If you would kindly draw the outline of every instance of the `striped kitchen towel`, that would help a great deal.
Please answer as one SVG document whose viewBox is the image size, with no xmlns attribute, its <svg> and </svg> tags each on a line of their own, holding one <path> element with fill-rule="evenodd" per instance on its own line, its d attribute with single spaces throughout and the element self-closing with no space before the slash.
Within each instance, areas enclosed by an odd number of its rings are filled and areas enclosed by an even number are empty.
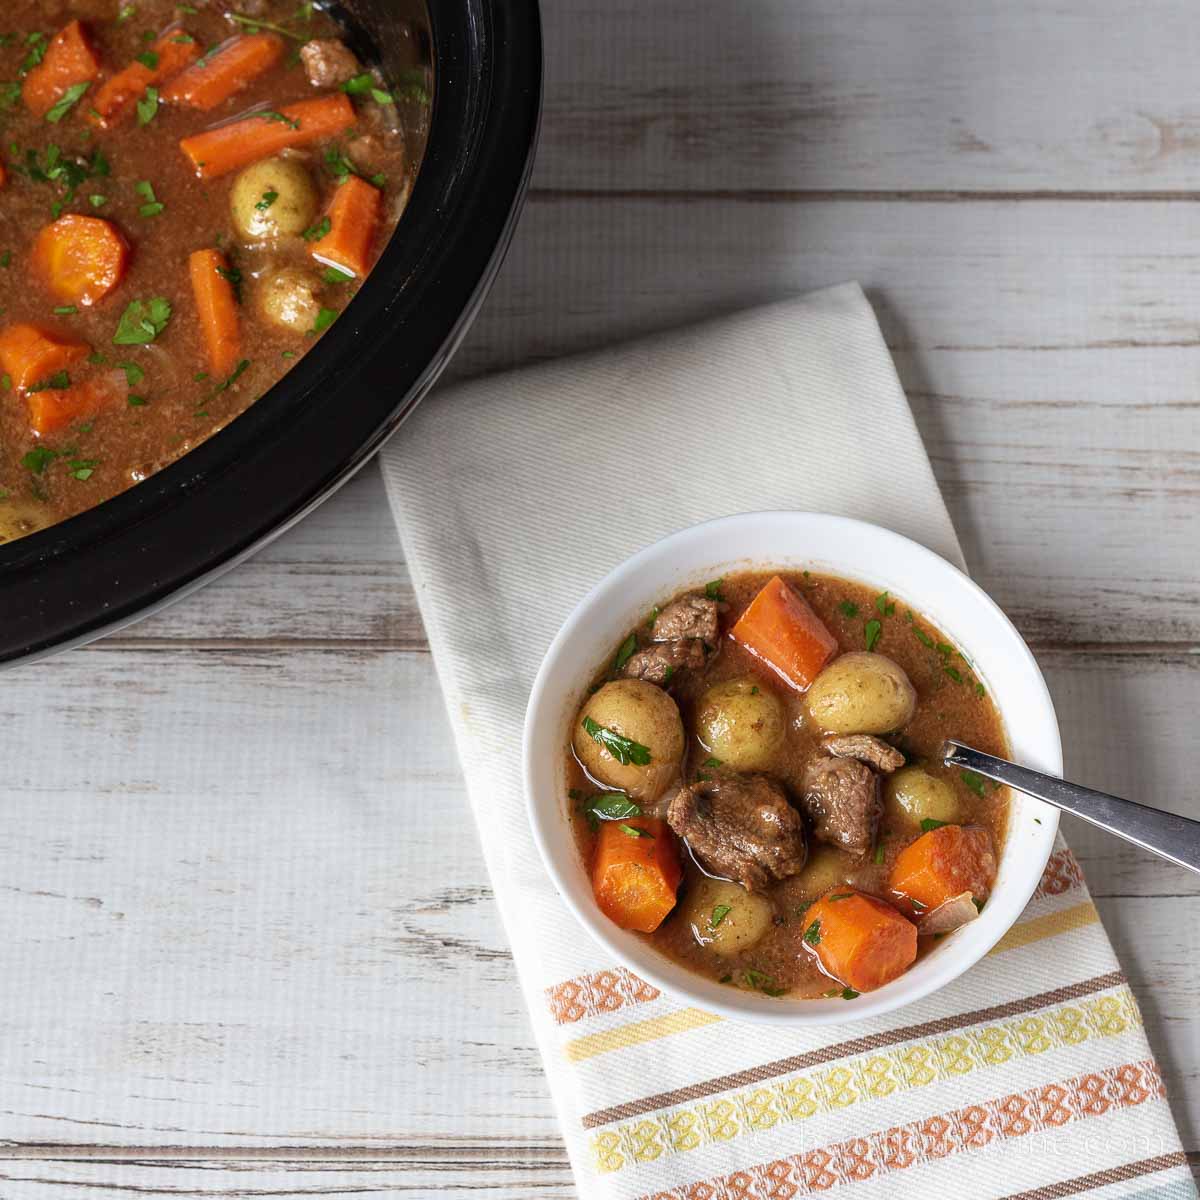
<svg viewBox="0 0 1200 1200">
<path fill-rule="evenodd" d="M 742 1024 L 684 1005 L 608 961 L 570 916 L 543 870 L 525 816 L 519 747 L 528 689 L 551 637 L 581 595 L 628 554 L 672 530 L 721 514 L 759 509 L 819 509 L 883 523 L 961 564 L 961 552 L 873 314 L 858 286 L 849 285 L 575 360 L 566 360 L 450 389 L 429 400 L 383 456 L 384 474 L 451 718 L 498 903 L 509 936 L 582 1196 L 599 1200 L 781 1200 L 827 1192 L 848 1199 L 943 1196 L 1040 1200 L 1077 1195 L 1197 1200 L 1139 1013 L 1073 858 L 1060 842 L 1023 918 L 980 964 L 936 995 L 888 1016 L 811 1029 Z"/>
</svg>

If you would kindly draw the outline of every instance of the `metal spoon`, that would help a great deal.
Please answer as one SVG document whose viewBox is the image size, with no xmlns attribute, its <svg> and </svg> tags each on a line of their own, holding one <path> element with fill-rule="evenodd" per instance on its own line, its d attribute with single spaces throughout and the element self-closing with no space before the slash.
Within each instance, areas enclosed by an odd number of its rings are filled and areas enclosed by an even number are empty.
<svg viewBox="0 0 1200 1200">
<path fill-rule="evenodd" d="M 1200 821 L 1156 809 L 1072 783 L 985 753 L 948 739 L 942 745 L 941 754 L 945 764 L 969 770 L 1037 798 L 1190 870 L 1200 873 Z"/>
</svg>

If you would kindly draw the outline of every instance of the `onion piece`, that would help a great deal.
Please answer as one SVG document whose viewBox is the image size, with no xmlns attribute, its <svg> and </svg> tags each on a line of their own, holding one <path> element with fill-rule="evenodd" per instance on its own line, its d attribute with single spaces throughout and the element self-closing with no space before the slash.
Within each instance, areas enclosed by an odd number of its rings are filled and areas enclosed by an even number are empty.
<svg viewBox="0 0 1200 1200">
<path fill-rule="evenodd" d="M 923 935 L 930 935 L 948 933 L 976 919 L 980 915 L 970 891 L 964 891 L 924 914 L 918 922 L 918 930 Z"/>
</svg>

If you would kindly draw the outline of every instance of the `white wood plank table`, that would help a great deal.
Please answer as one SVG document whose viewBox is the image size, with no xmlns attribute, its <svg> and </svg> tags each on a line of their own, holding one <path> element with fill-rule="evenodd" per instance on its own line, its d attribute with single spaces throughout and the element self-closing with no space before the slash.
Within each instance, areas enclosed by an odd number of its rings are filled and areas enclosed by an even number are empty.
<svg viewBox="0 0 1200 1200">
<path fill-rule="evenodd" d="M 533 193 L 508 264 L 454 369 L 460 375 L 546 357 L 852 277 L 864 282 L 877 308 L 975 573 L 1014 617 L 1044 663 L 1061 717 L 1070 773 L 1085 782 L 1197 815 L 1200 748 L 1193 731 L 1200 694 L 1200 225 L 1200 104 L 1194 87 L 1200 24 L 1187 1 L 1008 0 L 761 0 L 735 8 L 709 0 L 549 0 L 545 132 Z M 198 1197 L 362 1195 L 572 1197 L 573 1186 L 483 870 L 429 656 L 376 472 L 371 468 L 312 518 L 218 584 L 108 641 L 3 675 L 0 685 L 5 787 L 0 836 L 0 1198 L 110 1200 L 134 1191 Z M 1070 837 L 1144 1010 L 1189 1152 L 1200 1166 L 1200 887 L 1186 875 L 1069 823 Z"/>
</svg>

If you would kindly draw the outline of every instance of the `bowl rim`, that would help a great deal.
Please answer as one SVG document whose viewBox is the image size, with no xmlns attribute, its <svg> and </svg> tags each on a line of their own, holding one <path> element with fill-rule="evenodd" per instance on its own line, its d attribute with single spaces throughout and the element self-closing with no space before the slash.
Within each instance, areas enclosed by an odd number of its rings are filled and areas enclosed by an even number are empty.
<svg viewBox="0 0 1200 1200">
<path fill-rule="evenodd" d="M 1013 744 L 1010 708 L 997 702 L 1013 754 L 1052 774 L 1062 774 L 1061 739 L 1051 697 L 1035 658 L 1013 624 L 990 596 L 964 572 L 925 546 L 880 525 L 834 514 L 787 510 L 765 510 L 723 516 L 679 529 L 645 546 L 605 574 L 576 605 L 551 641 L 536 675 L 528 702 L 522 742 L 522 772 L 527 814 L 542 861 L 564 903 L 603 950 L 665 994 L 729 1018 L 795 1026 L 856 1023 L 913 1004 L 937 992 L 984 957 L 1015 923 L 1036 889 L 1055 842 L 1060 812 L 1040 801 L 1013 792 L 1000 870 L 1005 888 L 996 887 L 968 942 L 949 939 L 893 983 L 847 1003 L 839 998 L 786 1001 L 718 984 L 680 968 L 637 935 L 619 929 L 599 912 L 586 885 L 586 871 L 572 847 L 569 863 L 554 843 L 566 825 L 561 787 L 548 788 L 543 772 L 562 773 L 566 714 L 575 708 L 603 651 L 563 690 L 559 676 L 570 673 L 564 662 L 580 633 L 609 605 L 634 613 L 646 610 L 668 592 L 665 588 L 642 594 L 636 580 L 677 553 L 691 563 L 678 589 L 695 585 L 710 572 L 742 557 L 713 553 L 705 561 L 704 548 L 769 527 L 786 532 L 788 545 L 803 544 L 803 535 L 820 527 L 847 546 L 866 540 L 886 543 L 907 561 L 915 579 L 918 568 L 933 574 L 927 590 L 950 589 L 956 604 L 964 598 L 1004 642 L 981 655 L 977 646 L 967 647 L 976 661 L 1004 653 L 1028 688 L 1015 724 L 1023 733 L 1020 748 Z M 774 564 L 758 557 L 744 569 L 768 570 L 784 561 L 825 565 L 819 556 L 781 552 Z M 829 573 L 873 585 L 869 570 L 829 566 Z M 1029 839 L 1018 858 L 1010 856 L 1016 818 Z M 929 608 L 912 589 L 893 589 L 920 614 Z M 545 761 L 543 741 L 559 749 L 557 765 Z"/>
<path fill-rule="evenodd" d="M 542 100 L 542 38 L 537 0 L 427 0 L 434 59 L 433 103 L 425 152 L 403 217 L 371 273 L 318 346 L 303 357 L 241 415 L 174 463 L 99 506 L 0 547 L 0 665 L 32 660 L 103 635 L 177 600 L 240 562 L 323 502 L 370 459 L 433 385 L 464 336 L 494 279 L 513 235 L 532 171 Z"/>
</svg>

